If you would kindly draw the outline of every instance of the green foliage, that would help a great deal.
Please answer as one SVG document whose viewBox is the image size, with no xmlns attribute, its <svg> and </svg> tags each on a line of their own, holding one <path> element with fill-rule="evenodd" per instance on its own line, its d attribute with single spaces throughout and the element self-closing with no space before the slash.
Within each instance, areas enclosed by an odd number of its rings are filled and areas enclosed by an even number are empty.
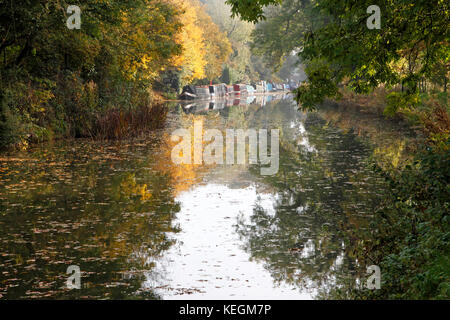
<svg viewBox="0 0 450 320">
<path fill-rule="evenodd" d="M 255 23 L 265 18 L 264 12 L 263 8 L 272 5 L 281 4 L 283 0 L 244 0 L 246 1 L 238 0 L 227 0 L 226 2 L 232 6 L 232 11 L 233 17 L 237 16 L 241 16 L 245 20 Z"/>
<path fill-rule="evenodd" d="M 410 94 L 403 92 L 391 92 L 387 97 L 387 105 L 383 113 L 388 116 L 394 116 L 398 111 L 403 110 L 409 110 L 413 109 L 418 106 L 421 100 L 419 94 Z"/>
<path fill-rule="evenodd" d="M 390 186 L 390 191 L 384 195 L 384 200 L 380 203 L 368 228 L 355 231 L 358 241 L 354 251 L 361 266 L 374 264 L 380 266 L 382 274 L 381 290 L 362 290 L 353 286 L 341 287 L 330 291 L 329 295 L 334 298 L 361 299 L 437 299 L 449 300 L 450 296 L 450 229 L 449 208 L 450 190 L 448 186 L 450 175 L 450 159 L 449 149 L 443 151 L 433 148 L 428 148 L 418 153 L 413 163 L 402 169 L 395 169 L 388 172 L 378 166 L 374 165 Z M 366 270 L 360 270 L 363 275 Z"/>
<path fill-rule="evenodd" d="M 3 149 L 11 145 L 13 145 L 19 142 L 21 137 L 18 128 L 21 128 L 20 123 L 18 117 L 12 113 L 7 104 L 1 98 L 0 111 L 0 149 Z"/>
<path fill-rule="evenodd" d="M 230 82 L 247 82 L 245 83 L 255 82 L 262 79 L 262 74 L 257 71 L 254 65 L 254 58 L 252 54 L 250 45 L 252 32 L 255 27 L 253 24 L 232 17 L 230 6 L 227 5 L 225 0 L 208 0 L 206 3 L 206 8 L 213 21 L 216 23 L 229 39 L 232 46 L 232 52 L 227 62 L 225 63 L 224 68 L 227 68 L 230 74 Z"/>
<path fill-rule="evenodd" d="M 263 56 L 266 63 L 271 66 L 274 70 L 278 70 L 284 63 L 287 57 L 291 55 L 293 51 L 299 51 L 302 45 L 302 40 L 307 30 L 311 28 L 310 24 L 311 20 L 309 16 L 311 10 L 309 1 L 299 0 L 284 0 L 281 6 L 277 7 L 270 7 L 265 10 L 266 20 L 258 23 L 252 35 L 252 48 L 254 53 Z"/>
<path fill-rule="evenodd" d="M 300 59 L 307 64 L 312 63 L 316 59 L 322 59 L 328 62 L 332 72 L 327 75 L 329 80 L 340 86 L 343 82 L 357 93 L 368 93 L 380 85 L 397 90 L 402 86 L 402 92 L 413 97 L 404 99 L 410 104 L 419 89 L 426 90 L 426 83 L 431 82 L 435 87 L 439 86 L 441 91 L 446 91 L 448 79 L 449 57 L 448 43 L 449 33 L 448 23 L 450 12 L 448 2 L 439 0 L 427 1 L 390 0 L 376 1 L 352 1 L 338 2 L 329 0 L 309 1 L 299 1 L 285 0 L 276 15 L 270 16 L 275 10 L 266 10 L 267 15 L 263 15 L 264 9 L 267 5 L 280 3 L 276 1 L 244 1 L 230 0 L 233 14 L 239 14 L 244 20 L 255 21 L 267 18 L 255 35 L 258 40 L 257 49 L 268 55 L 275 53 L 272 59 L 280 61 L 280 50 L 274 49 L 276 45 L 291 41 L 296 43 L 281 46 L 288 50 L 294 46 L 299 49 Z M 378 5 L 381 9 L 381 30 L 369 30 L 366 24 L 369 15 L 365 10 L 371 5 Z M 322 90 L 318 84 L 312 85 L 307 93 L 303 92 L 299 94 L 306 107 L 314 101 L 321 101 L 318 97 L 325 97 L 329 90 Z M 289 22 L 289 10 L 298 9 L 293 15 L 303 17 L 302 21 L 286 25 L 279 21 Z M 291 40 L 293 34 L 299 40 Z M 274 27 L 266 29 L 265 25 Z M 309 79 L 310 84 L 316 80 Z"/>
<path fill-rule="evenodd" d="M 226 66 L 223 70 L 221 78 L 220 77 L 221 82 L 228 84 L 230 84 L 232 83 L 230 73 L 230 69 L 227 67 Z"/>
<path fill-rule="evenodd" d="M 383 269 L 383 281 L 382 290 L 375 295 L 381 298 L 406 299 L 449 299 L 450 271 L 450 231 L 449 207 L 450 191 L 448 184 L 450 177 L 450 151 L 438 152 L 429 148 L 418 155 L 413 165 L 407 166 L 404 170 L 384 175 L 390 184 L 392 194 L 387 198 L 378 211 L 372 224 L 373 233 L 365 240 L 363 249 Z"/>
<path fill-rule="evenodd" d="M 303 109 L 307 109 L 311 110 L 315 108 L 315 106 L 323 102 L 325 97 L 330 97 L 339 98 L 339 92 L 336 83 L 330 80 L 331 76 L 331 69 L 324 61 L 316 60 L 307 66 L 306 71 L 309 76 L 309 83 L 298 88 L 296 92 L 296 100 L 301 104 Z"/>
</svg>

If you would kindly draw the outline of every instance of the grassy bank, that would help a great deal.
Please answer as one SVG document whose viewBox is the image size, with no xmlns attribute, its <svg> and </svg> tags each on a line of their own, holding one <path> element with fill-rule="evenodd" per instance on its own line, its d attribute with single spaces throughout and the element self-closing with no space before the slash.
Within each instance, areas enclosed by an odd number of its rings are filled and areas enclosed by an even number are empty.
<svg viewBox="0 0 450 320">
<path fill-rule="evenodd" d="M 449 141 L 450 121 L 447 98 L 444 94 L 431 94 L 422 96 L 423 103 L 416 108 L 399 110 L 393 114 L 386 113 L 386 103 L 384 91 L 380 90 L 369 96 L 361 96 L 344 93 L 343 99 L 339 104 L 341 108 L 351 108 L 357 105 L 365 112 L 371 112 L 391 117 L 408 124 L 423 135 L 424 141 L 409 149 L 412 153 L 408 161 L 388 165 L 374 161 L 374 167 L 384 178 L 390 186 L 367 228 L 354 231 L 352 247 L 354 256 L 358 259 L 360 266 L 378 265 L 381 269 L 382 277 L 381 289 L 373 291 L 357 289 L 353 286 L 342 286 L 331 291 L 330 296 L 334 298 L 365 299 L 450 299 L 450 225 L 449 208 L 450 190 L 449 186 L 450 176 L 450 145 Z M 365 270 L 361 269 L 360 274 L 366 279 Z"/>
</svg>

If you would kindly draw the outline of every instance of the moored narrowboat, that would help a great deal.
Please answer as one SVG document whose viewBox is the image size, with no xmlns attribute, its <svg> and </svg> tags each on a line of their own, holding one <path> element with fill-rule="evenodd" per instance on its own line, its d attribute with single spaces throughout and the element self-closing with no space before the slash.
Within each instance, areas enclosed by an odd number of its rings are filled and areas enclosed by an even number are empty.
<svg viewBox="0 0 450 320">
<path fill-rule="evenodd" d="M 247 95 L 248 93 L 247 89 L 247 85 L 243 84 L 235 84 L 234 87 L 234 94 L 242 96 L 243 95 Z"/>
</svg>

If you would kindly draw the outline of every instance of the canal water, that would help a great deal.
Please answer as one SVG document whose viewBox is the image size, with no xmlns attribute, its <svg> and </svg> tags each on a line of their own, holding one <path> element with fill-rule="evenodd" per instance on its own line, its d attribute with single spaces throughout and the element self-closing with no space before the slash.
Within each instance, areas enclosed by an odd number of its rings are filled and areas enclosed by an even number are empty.
<svg viewBox="0 0 450 320">
<path fill-rule="evenodd" d="M 357 110 L 346 114 L 332 106 L 317 113 L 301 113 L 289 94 L 228 101 L 200 102 L 172 105 L 163 128 L 148 136 L 128 141 L 112 142 L 80 140 L 41 145 L 22 153 L 0 157 L 0 299 L 64 299 L 68 298 L 103 299 L 312 299 L 325 297 L 329 290 L 357 278 L 358 262 L 351 257 L 355 230 L 365 227 L 388 188 L 370 166 L 376 160 L 398 165 L 407 151 L 408 137 L 399 127 Z M 170 158 L 174 144 L 170 135 L 180 127 L 191 131 L 195 121 L 200 121 L 205 129 L 269 129 L 280 129 L 280 165 L 278 173 L 272 176 L 261 176 L 259 165 L 175 165 Z M 81 290 L 67 288 L 67 268 L 72 265 L 79 266 L 81 271 Z"/>
</svg>

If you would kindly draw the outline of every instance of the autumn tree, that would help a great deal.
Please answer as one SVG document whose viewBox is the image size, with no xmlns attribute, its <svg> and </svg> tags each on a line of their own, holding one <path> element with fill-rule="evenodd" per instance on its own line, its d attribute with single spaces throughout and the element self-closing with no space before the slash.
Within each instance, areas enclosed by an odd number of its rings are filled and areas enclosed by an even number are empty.
<svg viewBox="0 0 450 320">
<path fill-rule="evenodd" d="M 176 35 L 176 40 L 182 47 L 182 54 L 178 55 L 173 61 L 174 65 L 181 68 L 181 81 L 183 85 L 191 82 L 197 79 L 201 79 L 205 77 L 205 68 L 207 64 L 206 57 L 206 50 L 204 40 L 204 36 L 202 28 L 198 24 L 198 11 L 191 0 L 187 1 L 181 0 L 171 0 L 174 5 L 182 9 L 183 12 L 180 18 L 180 21 L 183 26 L 180 33 Z"/>
<path fill-rule="evenodd" d="M 43 140 L 55 135 L 91 136 L 98 114 L 115 107 L 131 109 L 139 105 L 148 105 L 152 96 L 151 90 L 161 71 L 172 63 L 172 58 L 180 52 L 180 45 L 173 40 L 181 27 L 176 18 L 182 13 L 169 0 L 85 1 L 78 4 L 81 10 L 82 27 L 78 30 L 69 30 L 66 25 L 68 5 L 74 2 L 50 0 L 45 2 L 37 1 L 1 1 L 0 12 L 0 53 L 1 57 L 0 148 L 14 143 L 26 146 L 28 140 Z"/>
<path fill-rule="evenodd" d="M 207 64 L 205 68 L 206 80 L 217 80 L 222 74 L 224 65 L 228 60 L 232 51 L 232 46 L 227 36 L 212 20 L 206 11 L 207 9 L 205 5 L 201 5 L 200 2 L 194 3 L 194 4 L 197 9 L 198 15 L 198 24 L 203 31 L 205 50 L 206 48 L 206 57 Z"/>
<path fill-rule="evenodd" d="M 232 47 L 232 52 L 229 60 L 226 65 L 226 69 L 230 76 L 230 82 L 251 82 L 255 77 L 255 73 L 252 67 L 252 54 L 250 48 L 250 37 L 254 28 L 253 24 L 231 17 L 231 9 L 225 2 L 225 0 L 209 0 L 204 2 L 206 3 L 206 10 L 213 20 L 227 36 L 231 43 Z"/>
</svg>

